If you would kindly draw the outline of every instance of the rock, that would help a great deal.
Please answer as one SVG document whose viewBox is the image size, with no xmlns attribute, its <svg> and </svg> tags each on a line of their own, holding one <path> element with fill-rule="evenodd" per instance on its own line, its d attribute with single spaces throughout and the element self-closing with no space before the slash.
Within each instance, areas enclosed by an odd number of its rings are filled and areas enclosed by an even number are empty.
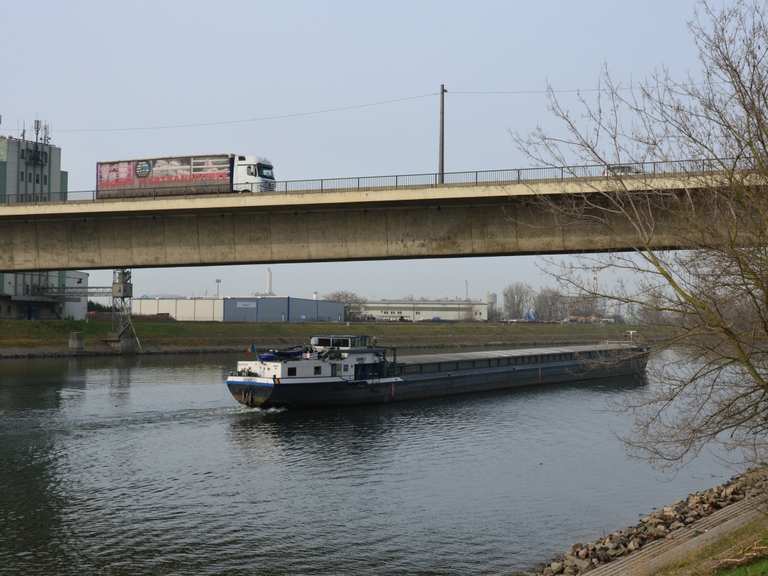
<svg viewBox="0 0 768 576">
<path fill-rule="evenodd" d="M 553 575 L 557 575 L 562 573 L 564 567 L 562 563 L 560 562 L 555 561 L 550 564 L 549 567 L 552 572 Z"/>
<path fill-rule="evenodd" d="M 583 560 L 588 558 L 589 554 L 589 549 L 587 548 L 582 548 L 578 550 L 577 554 L 578 558 Z"/>
<path fill-rule="evenodd" d="M 581 572 L 585 572 L 590 569 L 591 569 L 592 565 L 590 561 L 577 558 L 575 562 L 575 566 L 578 570 L 581 574 Z"/>
<path fill-rule="evenodd" d="M 577 576 L 578 574 L 578 569 L 574 566 L 567 566 L 563 571 L 563 575 L 566 576 Z"/>
<path fill-rule="evenodd" d="M 679 521 L 674 521 L 669 527 L 669 531 L 674 531 L 685 526 L 685 524 Z"/>
<path fill-rule="evenodd" d="M 622 546 L 621 546 L 608 550 L 608 554 L 610 558 L 616 558 L 626 554 L 626 549 Z"/>
</svg>

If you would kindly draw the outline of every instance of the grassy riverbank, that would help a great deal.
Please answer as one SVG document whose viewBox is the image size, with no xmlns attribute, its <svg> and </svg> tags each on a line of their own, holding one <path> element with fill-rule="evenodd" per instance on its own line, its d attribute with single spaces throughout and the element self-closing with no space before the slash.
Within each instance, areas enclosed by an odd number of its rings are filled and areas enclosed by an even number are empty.
<svg viewBox="0 0 768 576">
<path fill-rule="evenodd" d="M 768 560 L 764 559 L 755 561 L 745 566 L 728 568 L 725 560 L 730 559 L 734 560 L 742 558 L 756 547 L 768 547 L 768 515 L 760 517 L 719 540 L 713 544 L 691 554 L 681 561 L 659 572 L 657 576 L 752 576 L 768 574 Z"/>
<path fill-rule="evenodd" d="M 629 327 L 624 325 L 588 325 L 473 323 L 403 323 L 299 324 L 192 322 L 169 322 L 135 321 L 135 327 L 143 346 L 149 348 L 192 348 L 201 347 L 244 348 L 254 343 L 258 346 L 280 346 L 306 343 L 309 336 L 323 333 L 366 334 L 377 337 L 379 344 L 391 346 L 406 346 L 415 348 L 476 346 L 518 346 L 573 342 L 591 342 L 609 339 L 620 339 Z M 69 333 L 75 331 L 82 332 L 87 350 L 106 350 L 104 341 L 111 329 L 110 323 L 105 321 L 30 321 L 0 320 L 0 349 L 66 349 Z"/>
</svg>

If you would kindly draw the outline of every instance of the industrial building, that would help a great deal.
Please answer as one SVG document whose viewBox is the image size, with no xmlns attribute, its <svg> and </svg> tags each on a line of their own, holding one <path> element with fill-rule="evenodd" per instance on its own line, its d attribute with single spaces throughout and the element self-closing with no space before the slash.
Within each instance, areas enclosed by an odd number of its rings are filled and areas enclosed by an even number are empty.
<svg viewBox="0 0 768 576">
<path fill-rule="evenodd" d="M 63 201 L 67 200 L 68 172 L 61 170 L 61 149 L 50 144 L 45 130 L 42 137 L 38 131 L 35 141 L 0 136 L 0 203 L 4 204 L 36 202 Z"/>
<path fill-rule="evenodd" d="M 0 136 L 0 204 L 63 201 L 67 200 L 68 172 L 61 170 L 61 149 L 50 144 L 46 127 L 35 121 L 35 140 Z M 0 318 L 21 319 L 84 319 L 86 315 L 88 275 L 84 273 L 50 271 L 46 272 L 12 273 L 0 273 Z"/>
<path fill-rule="evenodd" d="M 479 300 L 465 299 L 434 300 L 414 299 L 405 299 L 403 300 L 385 300 L 364 302 L 356 305 L 356 312 L 360 319 L 383 321 L 488 321 L 488 304 Z"/>
<path fill-rule="evenodd" d="M 170 318 L 179 321 L 248 322 L 337 322 L 345 320 L 345 308 L 343 303 L 321 300 L 286 297 L 236 297 L 226 298 L 134 298 L 132 302 L 132 312 L 134 316 L 149 316 L 166 315 Z"/>
</svg>

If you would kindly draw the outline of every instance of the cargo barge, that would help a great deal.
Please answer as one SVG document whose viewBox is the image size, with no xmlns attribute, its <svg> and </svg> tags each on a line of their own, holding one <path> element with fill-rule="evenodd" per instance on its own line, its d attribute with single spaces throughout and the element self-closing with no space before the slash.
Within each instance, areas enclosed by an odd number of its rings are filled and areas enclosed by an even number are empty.
<svg viewBox="0 0 768 576">
<path fill-rule="evenodd" d="M 398 358 L 395 351 L 374 345 L 367 336 L 315 336 L 309 346 L 270 351 L 259 355 L 255 360 L 240 361 L 227 378 L 226 384 L 234 399 L 249 407 L 302 407 L 378 403 L 420 399 L 442 396 L 628 375 L 644 373 L 649 349 L 630 342 L 610 342 L 598 344 L 490 351 L 417 355 Z"/>
</svg>

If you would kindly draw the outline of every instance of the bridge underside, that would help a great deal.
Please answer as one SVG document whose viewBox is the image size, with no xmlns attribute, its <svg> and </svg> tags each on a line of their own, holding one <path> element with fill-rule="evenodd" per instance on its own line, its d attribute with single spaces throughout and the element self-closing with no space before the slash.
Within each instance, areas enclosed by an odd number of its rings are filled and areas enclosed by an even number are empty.
<svg viewBox="0 0 768 576">
<path fill-rule="evenodd" d="M 505 197 L 389 204 L 241 207 L 224 209 L 86 214 L 78 213 L 0 219 L 0 271 L 94 269 L 361 260 L 548 254 L 631 250 L 639 244 L 633 230 L 621 220 L 607 225 L 565 222 L 543 203 L 520 197 Z M 656 247 L 669 247 L 672 241 L 660 235 Z"/>
</svg>

